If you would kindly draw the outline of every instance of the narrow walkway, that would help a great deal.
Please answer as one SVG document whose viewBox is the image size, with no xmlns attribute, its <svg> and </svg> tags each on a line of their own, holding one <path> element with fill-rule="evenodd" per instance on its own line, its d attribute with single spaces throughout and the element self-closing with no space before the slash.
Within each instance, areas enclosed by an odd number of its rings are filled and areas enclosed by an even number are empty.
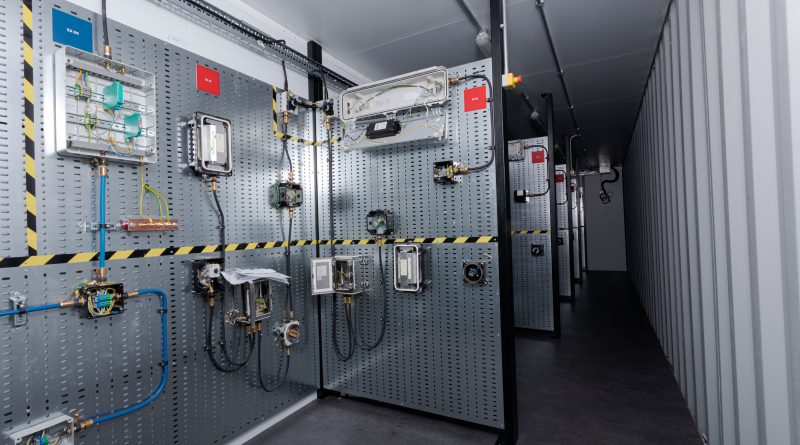
<svg viewBox="0 0 800 445">
<path fill-rule="evenodd" d="M 519 331 L 517 340 L 518 396 L 520 423 L 520 444 L 603 444 L 614 445 L 677 444 L 684 445 L 701 444 L 696 428 L 656 338 L 624 273 L 591 273 L 578 289 L 576 305 L 562 304 L 562 338 L 556 341 L 545 334 Z M 337 398 L 329 398 L 315 402 L 251 441 L 248 445 L 292 443 L 338 445 L 377 443 L 386 445 L 417 444 L 492 445 L 496 437 L 491 433 L 367 403 Z"/>
<path fill-rule="evenodd" d="M 587 444 L 641 445 L 650 444 L 689 445 L 702 443 L 692 418 L 657 339 L 625 273 L 596 272 L 588 274 L 582 285 L 577 285 L 576 305 L 562 304 L 562 339 L 554 340 L 540 334 L 520 331 L 517 337 L 517 357 L 520 430 L 520 444 Z"/>
</svg>

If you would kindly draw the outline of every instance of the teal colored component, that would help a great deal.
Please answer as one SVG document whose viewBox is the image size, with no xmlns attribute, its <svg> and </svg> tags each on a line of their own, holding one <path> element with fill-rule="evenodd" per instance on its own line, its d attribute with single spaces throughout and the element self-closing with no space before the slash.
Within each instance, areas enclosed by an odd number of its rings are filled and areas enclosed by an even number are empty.
<svg viewBox="0 0 800 445">
<path fill-rule="evenodd" d="M 103 89 L 104 101 L 104 106 L 106 109 L 116 111 L 120 109 L 124 103 L 124 93 L 122 84 L 117 81 L 114 81 Z"/>
<path fill-rule="evenodd" d="M 110 293 L 100 294 L 96 295 L 95 300 L 95 306 L 99 309 L 103 309 L 108 308 L 111 304 L 112 297 Z"/>
<path fill-rule="evenodd" d="M 125 131 L 125 138 L 130 139 L 140 136 L 142 132 L 142 125 L 141 116 L 138 112 L 125 117 L 124 121 Z"/>
</svg>

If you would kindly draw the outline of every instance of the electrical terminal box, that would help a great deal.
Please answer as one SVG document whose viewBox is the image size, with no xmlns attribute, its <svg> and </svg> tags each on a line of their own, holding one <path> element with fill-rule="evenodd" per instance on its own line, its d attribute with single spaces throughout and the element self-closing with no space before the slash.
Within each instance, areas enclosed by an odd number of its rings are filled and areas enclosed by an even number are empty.
<svg viewBox="0 0 800 445">
<path fill-rule="evenodd" d="M 508 160 L 514 162 L 523 161 L 525 158 L 525 150 L 526 146 L 524 141 L 520 140 L 513 141 L 508 141 Z"/>
<path fill-rule="evenodd" d="M 353 295 L 362 293 L 366 284 L 358 281 L 359 272 L 358 268 L 361 258 L 360 256 L 337 256 L 332 258 L 318 258 L 312 259 L 311 275 L 312 291 L 312 295 L 333 294 Z"/>
<path fill-rule="evenodd" d="M 383 236 L 394 233 L 394 211 L 377 209 L 369 211 L 366 217 L 367 231 L 370 235 Z"/>
<path fill-rule="evenodd" d="M 271 281 L 265 279 L 241 284 L 244 313 L 244 318 L 239 320 L 243 323 L 253 326 L 258 322 L 268 318 L 272 310 L 272 286 Z"/>
<path fill-rule="evenodd" d="M 84 309 L 86 318 L 92 319 L 104 317 L 117 314 L 124 312 L 125 298 L 125 293 L 123 284 L 119 283 L 101 282 L 93 282 L 79 286 L 76 290 L 76 296 L 81 303 Z"/>
<path fill-rule="evenodd" d="M 73 417 L 59 412 L 37 421 L 32 422 L 26 427 L 7 433 L 8 443 L 12 445 L 40 445 L 45 444 L 74 445 L 75 421 Z"/>
<path fill-rule="evenodd" d="M 155 74 L 143 70 L 70 47 L 58 47 L 54 54 L 54 98 L 52 110 L 55 116 L 56 152 L 64 156 L 73 156 L 129 163 L 144 163 L 149 164 L 157 162 L 157 127 Z"/>
<path fill-rule="evenodd" d="M 301 185 L 297 183 L 286 181 L 276 183 L 273 187 L 272 186 L 270 200 L 276 209 L 295 208 L 303 204 L 303 190 Z"/>
<path fill-rule="evenodd" d="M 231 120 L 198 112 L 193 115 L 189 124 L 192 148 L 189 160 L 190 165 L 197 174 L 211 176 L 230 176 L 232 172 L 232 139 Z"/>
<path fill-rule="evenodd" d="M 200 292 L 207 293 L 209 292 L 219 285 L 222 277 L 223 264 L 221 260 L 198 260 L 192 262 L 193 283 L 193 288 L 195 292 Z"/>
<path fill-rule="evenodd" d="M 446 161 L 442 161 L 434 163 L 433 172 L 433 176 L 435 184 L 450 185 L 460 183 L 462 180 L 461 173 L 463 168 L 461 164 L 451 160 Z"/>
<path fill-rule="evenodd" d="M 299 111 L 299 106 L 298 106 L 296 97 L 292 93 L 288 91 L 283 91 L 278 94 L 278 110 L 277 110 L 279 114 L 286 113 L 293 115 L 297 115 Z"/>
<path fill-rule="evenodd" d="M 545 254 L 545 245 L 543 244 L 532 244 L 531 247 L 531 252 L 532 256 L 538 257 L 546 255 Z"/>
<path fill-rule="evenodd" d="M 421 244 L 413 243 L 408 244 L 394 244 L 394 286 L 396 291 L 400 292 L 415 293 L 421 293 L 424 289 L 423 266 L 422 261 L 424 251 Z"/>
</svg>

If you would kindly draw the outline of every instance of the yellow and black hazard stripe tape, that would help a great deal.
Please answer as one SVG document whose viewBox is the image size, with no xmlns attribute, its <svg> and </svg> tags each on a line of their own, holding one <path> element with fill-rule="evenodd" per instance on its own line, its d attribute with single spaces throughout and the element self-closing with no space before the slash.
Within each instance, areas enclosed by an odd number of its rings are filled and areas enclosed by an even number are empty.
<svg viewBox="0 0 800 445">
<path fill-rule="evenodd" d="M 512 234 L 549 234 L 551 230 L 520 230 L 518 231 L 512 231 Z"/>
<path fill-rule="evenodd" d="M 62 264 L 74 264 L 91 262 L 98 260 L 98 252 L 81 252 L 72 254 L 37 255 L 17 257 L 0 258 L 0 268 L 29 267 Z M 190 246 L 110 251 L 106 252 L 106 261 L 173 256 L 221 252 L 221 245 L 206 245 L 204 246 Z M 288 245 L 295 246 L 318 245 L 371 245 L 376 243 L 376 239 L 341 239 L 339 240 L 307 240 L 277 241 L 229 244 L 225 246 L 226 251 L 241 251 L 261 249 L 282 248 Z M 491 236 L 473 237 L 401 238 L 381 240 L 383 244 L 394 244 L 408 242 L 434 244 L 481 244 L 497 242 L 496 237 Z"/>
<path fill-rule="evenodd" d="M 307 146 L 316 146 L 318 147 L 328 142 L 328 140 L 316 141 L 316 142 L 296 136 L 292 136 L 282 132 L 279 129 L 279 124 L 277 94 L 277 87 L 273 85 L 272 90 L 273 127 L 274 136 L 280 139 L 285 139 L 294 142 L 301 143 Z M 341 138 L 339 135 L 330 139 L 332 143 L 338 142 Z"/>
<path fill-rule="evenodd" d="M 32 0 L 23 0 L 23 29 L 24 91 L 24 119 L 23 124 L 25 157 L 24 161 L 26 180 L 26 192 L 25 196 L 26 214 L 26 237 L 29 255 L 33 256 L 37 255 L 38 249 L 37 222 L 36 173 L 35 169 L 36 145 L 35 117 L 34 66 L 33 43 L 33 23 Z"/>
</svg>

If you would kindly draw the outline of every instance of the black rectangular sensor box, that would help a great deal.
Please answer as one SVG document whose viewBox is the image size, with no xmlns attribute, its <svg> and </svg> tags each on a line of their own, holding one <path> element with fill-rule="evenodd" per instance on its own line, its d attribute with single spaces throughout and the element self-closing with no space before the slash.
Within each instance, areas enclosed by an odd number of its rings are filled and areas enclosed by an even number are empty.
<svg viewBox="0 0 800 445">
<path fill-rule="evenodd" d="M 366 137 L 369 139 L 378 139 L 396 135 L 401 132 L 401 126 L 399 121 L 395 119 L 390 119 L 371 123 L 367 126 L 366 133 Z"/>
</svg>

